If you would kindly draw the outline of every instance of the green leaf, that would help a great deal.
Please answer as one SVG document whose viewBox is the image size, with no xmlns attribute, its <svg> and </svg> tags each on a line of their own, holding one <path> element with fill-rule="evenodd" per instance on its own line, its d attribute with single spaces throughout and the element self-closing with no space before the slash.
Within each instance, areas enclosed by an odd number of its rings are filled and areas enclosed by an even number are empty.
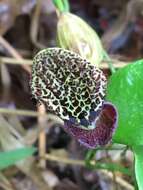
<svg viewBox="0 0 143 190">
<path fill-rule="evenodd" d="M 129 145 L 131 146 L 136 145 L 143 145 L 143 60 L 140 60 L 128 65 L 114 73 L 109 80 L 108 86 L 107 89 L 107 95 L 106 99 L 111 102 L 116 106 L 119 116 L 118 122 L 118 126 L 115 133 L 113 137 L 113 142 Z"/>
<path fill-rule="evenodd" d="M 35 152 L 36 149 L 33 147 L 28 147 L 26 148 L 22 148 L 10 151 L 4 152 L 0 152 L 0 170 L 1 170 L 7 167 L 16 163 L 16 162 L 21 160 L 31 155 Z"/>
<path fill-rule="evenodd" d="M 135 158 L 135 173 L 137 182 L 139 189 L 140 190 L 142 190 L 143 188 L 143 146 L 137 146 L 133 147 Z"/>
</svg>

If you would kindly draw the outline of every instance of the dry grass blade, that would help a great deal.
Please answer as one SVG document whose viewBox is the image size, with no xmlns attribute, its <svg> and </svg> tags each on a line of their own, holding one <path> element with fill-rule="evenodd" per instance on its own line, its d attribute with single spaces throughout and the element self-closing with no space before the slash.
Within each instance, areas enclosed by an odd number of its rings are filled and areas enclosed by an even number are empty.
<svg viewBox="0 0 143 190">
<path fill-rule="evenodd" d="M 0 187 L 1 187 L 6 190 L 14 190 L 11 183 L 9 181 L 1 172 L 0 174 Z"/>
<path fill-rule="evenodd" d="M 39 42 L 37 40 L 39 28 L 39 19 L 41 11 L 41 6 L 42 2 L 41 0 L 37 0 L 37 4 L 33 15 L 32 18 L 30 32 L 31 39 L 35 46 L 39 48 L 40 49 L 42 49 L 46 47 Z"/>
</svg>

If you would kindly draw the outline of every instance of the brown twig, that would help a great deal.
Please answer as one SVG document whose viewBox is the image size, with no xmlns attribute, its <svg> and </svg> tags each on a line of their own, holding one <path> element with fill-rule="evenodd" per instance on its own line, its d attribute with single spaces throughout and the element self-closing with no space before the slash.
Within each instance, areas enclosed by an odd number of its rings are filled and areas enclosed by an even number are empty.
<svg viewBox="0 0 143 190">
<path fill-rule="evenodd" d="M 14 58 L 4 57 L 0 57 L 0 62 L 1 60 L 0 64 L 4 63 L 9 64 L 25 65 L 32 65 L 32 60 L 28 59 L 24 59 L 18 60 Z M 113 64 L 115 68 L 121 68 L 127 65 L 128 64 L 130 63 L 121 61 L 113 59 L 112 59 Z M 98 66 L 102 69 L 108 69 L 108 65 L 106 60 L 105 62 L 103 62 Z"/>
<path fill-rule="evenodd" d="M 13 58 L 8 57 L 4 57 L 0 56 L 0 64 L 4 64 L 4 63 L 8 64 L 17 65 L 30 65 L 28 66 L 32 65 L 32 60 L 30 59 L 21 59 L 21 60 Z"/>
<path fill-rule="evenodd" d="M 11 56 L 18 60 L 23 60 L 22 56 L 6 41 L 1 35 L 0 38 L 0 43 L 8 52 Z M 30 75 L 31 71 L 31 68 L 27 65 L 23 64 L 22 67 L 22 68 L 28 72 Z"/>
<path fill-rule="evenodd" d="M 27 110 L 13 109 L 4 108 L 0 108 L 0 114 L 11 115 L 23 116 L 34 117 L 38 117 L 42 115 L 44 114 L 39 112 Z M 58 117 L 52 114 L 46 114 L 47 119 L 57 121 L 59 124 L 63 124 L 63 121 Z"/>
<path fill-rule="evenodd" d="M 61 158 L 58 157 L 50 154 L 46 154 L 41 158 L 45 158 L 43 159 L 57 162 L 71 165 L 85 166 L 85 162 L 82 160 L 75 160 L 61 157 Z"/>
<path fill-rule="evenodd" d="M 41 156 L 41 157 L 46 154 L 46 134 L 43 126 L 43 130 L 40 131 L 39 136 L 39 156 Z M 42 103 L 39 107 L 38 105 L 38 112 L 42 115 L 38 116 L 38 120 L 39 126 L 41 129 L 43 125 L 44 127 L 45 122 L 45 120 L 46 112 L 45 107 Z M 45 159 L 40 159 L 40 163 L 39 163 L 41 168 L 46 168 L 46 163 Z"/>
</svg>

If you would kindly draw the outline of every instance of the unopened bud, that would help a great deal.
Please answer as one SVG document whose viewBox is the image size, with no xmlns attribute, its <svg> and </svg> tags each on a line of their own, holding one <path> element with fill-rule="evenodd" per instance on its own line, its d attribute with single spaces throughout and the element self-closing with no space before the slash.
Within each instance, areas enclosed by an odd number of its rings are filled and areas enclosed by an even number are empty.
<svg viewBox="0 0 143 190">
<path fill-rule="evenodd" d="M 83 20 L 79 17 L 73 14 L 67 12 L 63 12 L 59 17 L 59 19 L 57 29 L 57 35 L 58 45 L 62 48 L 70 50 L 76 53 L 77 53 L 84 58 L 85 58 L 93 64 L 96 64 L 97 67 L 102 60 L 103 58 L 103 50 L 102 45 L 100 39 L 94 30 Z"/>
</svg>

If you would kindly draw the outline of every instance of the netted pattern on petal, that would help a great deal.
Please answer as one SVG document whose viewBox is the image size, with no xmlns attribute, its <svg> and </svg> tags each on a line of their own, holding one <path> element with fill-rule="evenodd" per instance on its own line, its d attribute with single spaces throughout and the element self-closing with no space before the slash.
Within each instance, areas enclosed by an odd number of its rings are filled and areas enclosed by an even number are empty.
<svg viewBox="0 0 143 190">
<path fill-rule="evenodd" d="M 106 79 L 102 71 L 91 64 L 86 60 L 82 58 L 77 54 L 60 48 L 50 48 L 41 51 L 35 56 L 32 68 L 32 73 L 31 86 L 32 94 L 34 98 L 39 103 L 44 103 L 48 111 L 54 112 L 56 114 L 64 120 L 69 120 L 84 127 L 84 128 L 88 128 L 95 119 L 99 113 L 103 105 L 104 98 L 105 94 L 106 83 Z"/>
</svg>

